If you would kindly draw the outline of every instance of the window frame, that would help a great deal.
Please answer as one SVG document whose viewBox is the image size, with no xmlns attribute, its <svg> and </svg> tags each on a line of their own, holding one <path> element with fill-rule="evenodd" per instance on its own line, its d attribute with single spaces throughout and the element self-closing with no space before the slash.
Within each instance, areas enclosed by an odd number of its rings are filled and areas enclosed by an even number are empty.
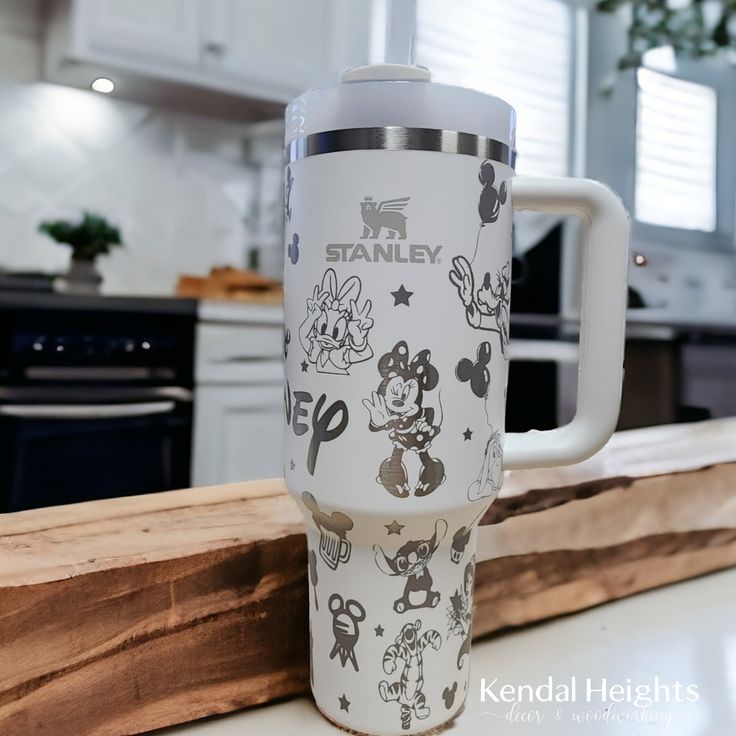
<svg viewBox="0 0 736 736">
<path fill-rule="evenodd" d="M 571 62 L 568 79 L 569 90 L 567 165 L 566 176 L 579 177 L 586 176 L 588 148 L 588 113 L 590 61 L 589 54 L 590 17 L 588 10 L 569 0 L 557 0 L 569 8 L 570 37 L 571 41 L 570 58 Z M 571 216 L 562 219 L 561 228 L 560 298 L 560 315 L 573 318 L 579 313 L 579 305 L 582 223 L 578 218 Z M 373 0 L 371 30 L 370 63 L 381 63 L 384 55 L 386 12 L 386 0 Z"/>
<path fill-rule="evenodd" d="M 736 161 L 736 136 L 728 135 L 729 116 L 728 110 L 736 105 L 736 85 L 728 85 L 728 73 L 733 74 L 732 68 L 722 59 L 703 59 L 696 61 L 677 59 L 677 71 L 671 73 L 653 69 L 658 73 L 680 80 L 710 87 L 716 92 L 715 179 L 715 230 L 707 231 L 647 223 L 637 219 L 635 209 L 635 180 L 633 184 L 632 199 L 629 204 L 632 217 L 632 243 L 643 246 L 648 244 L 672 246 L 682 248 L 703 248 L 711 251 L 732 252 L 736 249 L 736 166 L 723 165 L 724 161 Z M 632 122 L 633 135 L 632 178 L 636 169 L 636 116 Z M 638 105 L 638 84 L 635 71 L 632 77 L 635 112 Z"/>
<path fill-rule="evenodd" d="M 719 162 L 719 153 L 722 136 L 722 105 L 718 87 L 703 80 L 700 74 L 696 79 L 677 72 L 667 72 L 644 65 L 642 68 L 665 77 L 709 88 L 714 92 L 716 98 L 715 109 L 716 114 L 714 144 L 715 150 L 713 178 L 715 215 L 714 228 L 710 230 L 672 226 L 649 222 L 639 219 L 636 209 L 636 189 L 637 185 L 636 174 L 638 167 L 638 154 L 639 102 L 640 90 L 638 77 L 639 69 L 635 71 L 634 81 L 635 89 L 634 149 L 633 160 L 634 184 L 633 199 L 631 205 L 631 212 L 634 229 L 648 240 L 656 238 L 658 232 L 678 240 L 682 239 L 690 241 L 693 237 L 708 240 L 711 246 L 718 246 L 720 242 L 718 234 L 722 208 L 724 204 L 720 195 L 720 173 L 723 167 Z"/>
<path fill-rule="evenodd" d="M 577 172 L 584 166 L 585 150 L 584 139 L 582 146 L 578 142 L 576 136 L 578 125 L 586 119 L 579 112 L 581 101 L 579 97 L 581 92 L 586 99 L 585 81 L 588 77 L 584 77 L 581 85 L 580 68 L 587 67 L 587 44 L 583 44 L 584 56 L 580 56 L 581 46 L 580 30 L 587 34 L 587 25 L 581 25 L 581 19 L 586 13 L 569 0 L 549 0 L 567 8 L 570 37 L 570 66 L 568 77 L 567 145 L 566 176 L 583 175 Z M 371 62 L 381 62 L 383 54 L 383 40 L 382 36 L 386 18 L 385 0 L 374 0 L 371 51 Z M 543 174 L 528 174 L 534 176 Z"/>
</svg>

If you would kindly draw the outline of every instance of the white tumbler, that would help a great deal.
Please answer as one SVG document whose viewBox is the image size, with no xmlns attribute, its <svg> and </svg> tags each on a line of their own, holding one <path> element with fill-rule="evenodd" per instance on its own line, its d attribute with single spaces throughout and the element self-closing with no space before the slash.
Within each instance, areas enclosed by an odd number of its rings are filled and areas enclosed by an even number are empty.
<svg viewBox="0 0 736 736">
<path fill-rule="evenodd" d="M 462 708 L 467 694 L 471 633 L 476 525 L 501 488 L 504 470 L 575 463 L 598 451 L 615 429 L 620 402 L 626 293 L 628 217 L 617 196 L 599 183 L 582 179 L 514 178 L 515 112 L 504 100 L 468 89 L 432 83 L 427 69 L 384 63 L 349 71 L 336 86 L 307 92 L 289 104 L 286 114 L 285 417 L 285 479 L 308 522 L 311 676 L 316 705 L 328 719 L 351 731 L 380 735 L 425 733 L 453 719 Z M 523 209 L 578 215 L 584 220 L 584 258 L 577 413 L 572 423 L 552 431 L 504 434 L 504 419 L 509 347 L 512 211 Z"/>
</svg>

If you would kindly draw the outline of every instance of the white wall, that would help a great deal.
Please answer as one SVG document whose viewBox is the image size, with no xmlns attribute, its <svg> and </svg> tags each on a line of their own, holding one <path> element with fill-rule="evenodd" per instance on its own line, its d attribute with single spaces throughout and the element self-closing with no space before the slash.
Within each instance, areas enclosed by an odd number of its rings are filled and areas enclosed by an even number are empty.
<svg viewBox="0 0 736 736">
<path fill-rule="evenodd" d="M 606 14 L 590 11 L 590 56 L 588 85 L 586 175 L 606 183 L 619 193 L 632 215 L 632 250 L 645 252 L 650 262 L 647 268 L 630 267 L 629 283 L 641 292 L 651 306 L 665 306 L 683 311 L 689 309 L 706 313 L 733 312 L 736 307 L 736 253 L 734 249 L 734 183 L 736 179 L 736 138 L 732 133 L 736 104 L 736 70 L 723 60 L 678 61 L 678 76 L 715 87 L 718 94 L 719 113 L 718 172 L 718 231 L 714 234 L 663 228 L 636 222 L 634 207 L 634 188 L 636 105 L 636 80 L 634 70 L 619 72 L 616 65 L 626 46 L 625 14 Z"/>
<path fill-rule="evenodd" d="M 38 78 L 41 68 L 42 0 L 3 0 L 0 4 L 0 72 L 4 75 L 20 81 L 32 81 Z"/>
<path fill-rule="evenodd" d="M 0 7 L 0 269 L 63 272 L 68 264 L 68 249 L 52 242 L 37 232 L 37 224 L 44 218 L 75 218 L 85 208 L 102 214 L 121 227 L 125 246 L 98 260 L 106 293 L 171 294 L 180 273 L 206 273 L 212 265 L 245 265 L 247 247 L 253 235 L 242 221 L 259 184 L 253 170 L 243 165 L 243 142 L 246 126 L 176 114 L 79 90 L 39 82 L 42 28 L 39 2 L 24 0 L 4 0 Z"/>
</svg>

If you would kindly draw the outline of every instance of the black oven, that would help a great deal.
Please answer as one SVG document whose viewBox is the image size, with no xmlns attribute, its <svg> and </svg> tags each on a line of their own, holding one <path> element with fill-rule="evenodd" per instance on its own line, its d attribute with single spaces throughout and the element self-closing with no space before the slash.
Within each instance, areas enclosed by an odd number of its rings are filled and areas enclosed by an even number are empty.
<svg viewBox="0 0 736 736">
<path fill-rule="evenodd" d="M 0 329 L 0 510 L 7 511 L 187 487 L 190 480 L 194 331 L 194 306 L 190 303 L 171 300 L 77 299 L 57 297 L 29 307 L 2 309 Z"/>
</svg>

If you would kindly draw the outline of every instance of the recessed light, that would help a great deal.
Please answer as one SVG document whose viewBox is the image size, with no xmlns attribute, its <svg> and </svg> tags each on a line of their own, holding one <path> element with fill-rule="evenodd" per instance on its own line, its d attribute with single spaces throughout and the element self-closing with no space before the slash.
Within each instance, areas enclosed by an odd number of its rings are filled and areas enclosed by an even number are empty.
<svg viewBox="0 0 736 736">
<path fill-rule="evenodd" d="M 109 94 L 114 90 L 115 86 L 114 82 L 110 79 L 106 77 L 98 77 L 92 81 L 91 85 L 91 89 L 94 91 L 105 94 Z"/>
<path fill-rule="evenodd" d="M 642 267 L 648 265 L 648 260 L 646 256 L 642 253 L 636 253 L 633 258 L 635 265 Z"/>
</svg>

